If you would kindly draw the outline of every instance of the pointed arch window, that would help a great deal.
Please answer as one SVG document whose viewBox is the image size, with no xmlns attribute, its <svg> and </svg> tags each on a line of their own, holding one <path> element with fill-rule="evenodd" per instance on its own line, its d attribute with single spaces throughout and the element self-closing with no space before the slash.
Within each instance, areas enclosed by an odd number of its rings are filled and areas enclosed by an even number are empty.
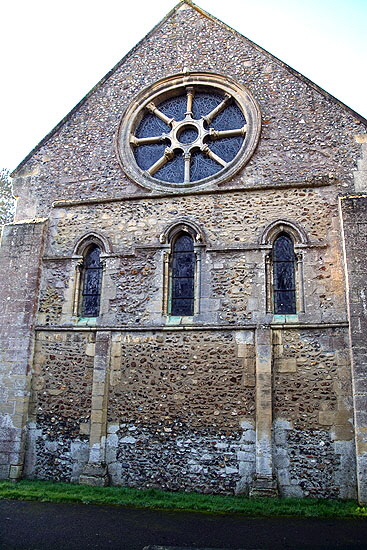
<svg viewBox="0 0 367 550">
<path fill-rule="evenodd" d="M 171 261 L 171 282 L 170 305 L 170 314 L 173 316 L 192 316 L 194 313 L 195 291 L 195 277 L 196 259 L 194 249 L 194 242 L 193 237 L 188 233 L 182 232 L 177 235 L 172 244 Z"/>
<path fill-rule="evenodd" d="M 281 233 L 275 240 L 273 244 L 272 256 L 273 264 L 273 290 L 274 314 L 295 314 L 297 310 L 296 307 L 296 279 L 295 275 L 296 269 L 296 254 L 295 256 L 293 241 L 287 233 Z"/>
<path fill-rule="evenodd" d="M 83 317 L 96 317 L 99 315 L 102 280 L 102 274 L 103 268 L 100 257 L 101 251 L 99 247 L 95 244 L 92 244 L 85 250 L 82 267 L 82 278 L 80 304 L 80 310 L 79 314 Z"/>
</svg>

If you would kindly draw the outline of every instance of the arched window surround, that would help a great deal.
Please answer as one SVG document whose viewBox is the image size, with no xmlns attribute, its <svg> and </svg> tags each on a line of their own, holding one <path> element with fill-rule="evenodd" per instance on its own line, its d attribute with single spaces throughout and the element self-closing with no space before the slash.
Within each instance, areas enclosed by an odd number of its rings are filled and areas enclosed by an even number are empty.
<svg viewBox="0 0 367 550">
<path fill-rule="evenodd" d="M 264 245 L 268 245 L 272 247 L 275 240 L 281 233 L 287 233 L 292 239 L 297 248 L 297 244 L 303 244 L 305 245 L 309 243 L 307 235 L 303 228 L 297 224 L 288 220 L 278 220 L 269 225 L 264 231 L 261 236 L 260 244 Z"/>
<path fill-rule="evenodd" d="M 74 256 L 77 260 L 75 271 L 74 298 L 73 301 L 73 315 L 80 318 L 93 318 L 98 317 L 101 313 L 103 282 L 103 273 L 105 269 L 105 260 L 106 252 L 110 253 L 110 247 L 106 239 L 98 234 L 94 233 L 90 233 L 82 237 L 76 244 L 74 248 Z M 87 281 L 87 270 L 89 270 L 89 279 L 91 276 L 91 272 L 94 271 L 94 282 L 89 285 L 93 287 L 98 286 L 94 300 L 95 304 L 94 308 L 86 308 L 85 303 L 88 290 L 86 287 Z M 98 267 L 91 264 L 88 268 L 88 260 L 93 260 L 91 254 L 94 249 L 99 249 Z M 95 264 L 97 258 L 93 259 Z"/>
<path fill-rule="evenodd" d="M 287 232 L 281 232 L 274 241 L 272 250 L 273 276 L 273 305 L 275 314 L 297 314 L 296 295 L 295 272 L 296 257 L 294 251 L 294 244 L 292 239 Z"/>
<path fill-rule="evenodd" d="M 287 220 L 279 220 L 268 226 L 263 233 L 260 240 L 262 247 L 269 250 L 265 257 L 266 298 L 266 311 L 268 314 L 281 315 L 292 315 L 305 312 L 304 289 L 303 264 L 303 254 L 302 250 L 309 242 L 306 233 L 299 225 Z M 275 302 L 275 298 L 277 291 L 277 285 L 275 280 L 274 245 L 281 236 L 287 237 L 292 244 L 292 248 L 294 256 L 294 297 L 295 305 L 294 309 L 290 308 L 288 312 L 279 312 Z"/>
<path fill-rule="evenodd" d="M 163 259 L 164 263 L 163 274 L 164 279 L 163 290 L 163 314 L 172 317 L 191 317 L 200 313 L 200 283 L 201 261 L 201 250 L 204 245 L 204 235 L 197 225 L 192 222 L 182 221 L 171 225 L 160 236 L 160 242 L 165 245 L 166 250 Z M 180 237 L 188 236 L 192 241 L 192 249 L 188 251 L 188 255 L 192 254 L 192 265 L 189 269 L 192 282 L 191 310 L 189 314 L 184 311 L 178 312 L 175 303 L 175 291 L 174 287 L 175 281 L 175 251 L 175 246 L 178 242 Z M 185 285 L 189 282 L 184 281 Z"/>
</svg>

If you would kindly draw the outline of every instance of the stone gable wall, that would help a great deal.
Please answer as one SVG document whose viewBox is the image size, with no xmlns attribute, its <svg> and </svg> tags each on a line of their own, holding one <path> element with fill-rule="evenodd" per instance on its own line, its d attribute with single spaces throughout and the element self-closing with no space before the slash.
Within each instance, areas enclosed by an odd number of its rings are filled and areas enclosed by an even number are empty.
<svg viewBox="0 0 367 550">
<path fill-rule="evenodd" d="M 7 261 L 18 277 L 14 286 L 5 286 L 10 299 L 4 319 L 5 366 L 0 373 L 4 411 L 0 424 L 7 447 L 1 455 L 3 478 L 24 476 L 99 484 L 115 484 L 206 492 L 249 493 L 257 486 L 274 490 L 274 474 L 280 495 L 355 498 L 358 472 L 364 472 L 364 408 L 364 325 L 363 264 L 359 251 L 365 243 L 364 207 L 345 203 L 343 228 L 337 199 L 342 192 L 352 193 L 365 128 L 356 116 L 244 38 L 185 4 L 138 45 L 18 171 L 14 183 L 18 200 L 17 219 L 46 215 L 49 225 L 30 223 L 13 227 L 2 243 L 2 276 L 7 282 Z M 118 162 L 114 144 L 118 125 L 125 109 L 144 88 L 169 75 L 185 70 L 219 72 L 247 87 L 258 102 L 262 115 L 262 131 L 256 151 L 247 165 L 229 181 L 199 192 L 152 194 L 127 179 Z M 193 226 L 198 269 L 198 310 L 192 318 L 170 318 L 164 307 L 169 291 L 167 270 L 171 231 L 175 224 Z M 274 316 L 268 303 L 271 278 L 265 276 L 272 244 L 264 237 L 273 223 L 289 223 L 300 236 L 295 242 L 298 315 Z M 97 319 L 79 318 L 77 308 L 82 244 L 89 235 L 102 242 L 103 277 L 100 314 Z M 356 347 L 352 354 L 353 382 L 358 391 L 354 398 L 358 432 L 356 468 L 353 417 L 353 388 L 349 353 L 350 335 Z M 347 303 L 345 264 L 351 284 Z M 27 339 L 27 354 L 18 348 L 22 338 Z M 7 324 L 16 330 L 16 346 L 10 333 Z M 348 241 L 343 250 L 343 229 Z M 38 335 L 33 356 L 34 332 Z"/>
<path fill-rule="evenodd" d="M 15 193 L 19 195 L 17 219 L 39 215 L 48 215 L 52 201 L 62 199 L 87 199 L 91 197 L 115 197 L 141 193 L 141 189 L 127 179 L 119 165 L 115 151 L 114 141 L 119 121 L 124 111 L 140 91 L 159 79 L 185 70 L 218 72 L 229 76 L 248 88 L 259 104 L 262 113 L 263 127 L 259 146 L 249 163 L 228 185 L 241 187 L 244 183 L 262 186 L 268 184 L 309 180 L 315 177 L 334 175 L 342 189 L 353 190 L 353 174 L 361 148 L 354 140 L 354 134 L 366 132 L 359 121 L 331 99 L 322 95 L 274 59 L 255 47 L 240 35 L 200 14 L 195 10 L 187 7 L 170 17 L 124 58 L 106 82 L 95 90 L 87 99 L 28 161 L 14 181 Z"/>
</svg>

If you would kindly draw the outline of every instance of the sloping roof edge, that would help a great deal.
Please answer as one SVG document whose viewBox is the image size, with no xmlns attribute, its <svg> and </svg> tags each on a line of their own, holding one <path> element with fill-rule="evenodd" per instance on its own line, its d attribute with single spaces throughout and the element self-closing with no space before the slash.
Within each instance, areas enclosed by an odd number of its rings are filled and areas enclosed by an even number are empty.
<svg viewBox="0 0 367 550">
<path fill-rule="evenodd" d="M 367 127 L 367 119 L 355 111 L 344 103 L 309 79 L 254 42 L 243 35 L 238 31 L 199 7 L 190 0 L 181 0 L 173 9 L 169 11 L 165 17 L 160 21 L 124 56 L 109 71 L 60 121 L 28 154 L 10 174 L 11 178 L 17 175 L 17 174 L 37 151 L 41 148 L 94 93 L 98 88 L 104 84 L 123 62 L 124 62 L 139 48 L 140 44 L 153 34 L 162 25 L 177 11 L 185 4 L 189 6 L 205 17 L 226 28 L 251 44 L 252 47 L 270 58 L 276 63 L 304 82 L 322 95 L 340 106 Z"/>
<path fill-rule="evenodd" d="M 252 45 L 252 47 L 269 57 L 276 63 L 284 68 L 292 74 L 310 86 L 322 95 L 336 103 L 355 117 L 362 123 L 367 126 L 367 119 L 337 98 L 316 84 L 307 77 L 300 73 L 284 62 L 245 36 L 238 31 L 207 12 L 196 5 L 190 0 L 184 0 L 180 3 L 186 3 L 188 4 L 204 16 L 221 25 L 224 26 L 232 32 L 238 35 Z"/>
<path fill-rule="evenodd" d="M 185 3 L 189 4 L 193 7 L 192 3 L 185 0 L 181 0 L 173 9 L 168 12 L 166 16 L 157 23 L 132 49 L 115 64 L 101 80 L 97 82 L 95 86 L 59 121 L 51 130 L 28 154 L 12 172 L 9 176 L 13 177 L 18 173 L 33 155 L 56 133 L 58 129 L 62 127 L 73 114 L 93 95 L 95 91 L 107 81 L 122 63 L 126 61 L 139 47 L 142 42 L 143 42 L 149 37 L 161 26 Z"/>
</svg>

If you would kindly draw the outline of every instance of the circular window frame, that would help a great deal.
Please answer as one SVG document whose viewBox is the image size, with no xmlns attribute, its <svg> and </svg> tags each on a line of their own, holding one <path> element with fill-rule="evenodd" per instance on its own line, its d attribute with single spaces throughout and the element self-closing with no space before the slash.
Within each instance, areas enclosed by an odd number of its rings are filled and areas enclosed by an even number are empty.
<svg viewBox="0 0 367 550">
<path fill-rule="evenodd" d="M 246 165 L 254 152 L 258 142 L 261 130 L 261 115 L 259 107 L 252 95 L 246 88 L 229 78 L 218 74 L 201 72 L 174 75 L 161 80 L 144 89 L 127 108 L 120 121 L 117 132 L 116 141 L 117 154 L 121 167 L 128 177 L 142 187 L 157 191 L 171 192 L 196 190 L 223 183 L 231 178 Z M 136 129 L 147 111 L 148 104 L 157 102 L 157 106 L 167 99 L 186 93 L 188 87 L 198 88 L 221 93 L 224 97 L 229 94 L 235 101 L 245 117 L 246 123 L 246 129 L 241 146 L 235 157 L 216 173 L 212 175 L 196 181 L 173 183 L 158 179 L 139 167 L 133 151 L 133 141 Z"/>
</svg>

